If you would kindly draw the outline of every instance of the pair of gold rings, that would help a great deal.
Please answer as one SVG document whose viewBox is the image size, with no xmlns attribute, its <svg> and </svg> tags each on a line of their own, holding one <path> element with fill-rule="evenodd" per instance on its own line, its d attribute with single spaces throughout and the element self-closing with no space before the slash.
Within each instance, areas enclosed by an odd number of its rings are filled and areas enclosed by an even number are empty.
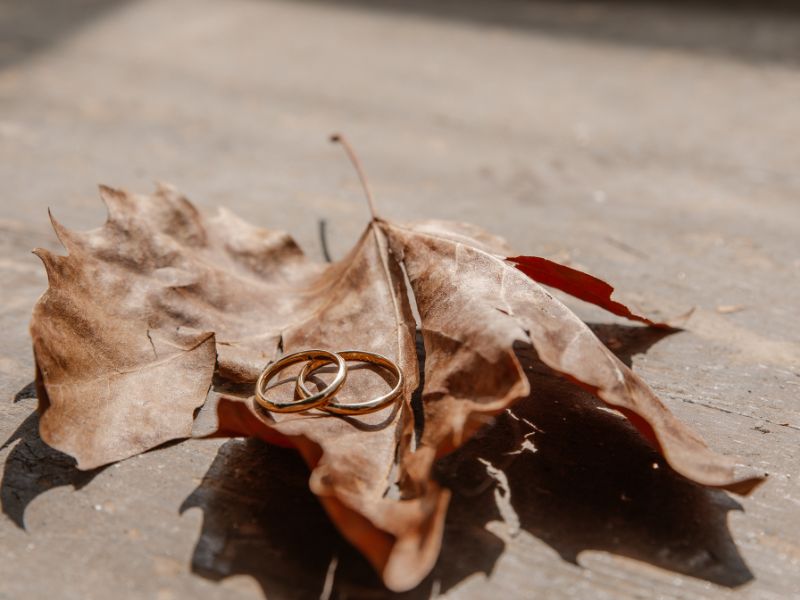
<svg viewBox="0 0 800 600">
<path fill-rule="evenodd" d="M 335 352 L 315 349 L 297 352 L 283 357 L 277 361 L 269 364 L 260 374 L 255 387 L 255 397 L 258 404 L 269 411 L 287 413 L 300 412 L 316 408 L 333 414 L 352 415 L 369 413 L 379 410 L 392 402 L 401 392 L 403 381 L 402 373 L 398 365 L 388 358 L 376 353 L 354 350 Z M 394 386 L 388 393 L 364 402 L 344 404 L 332 399 L 347 380 L 347 361 L 357 361 L 374 364 L 389 370 L 395 375 L 397 380 Z M 295 392 L 299 399 L 288 401 L 274 401 L 266 397 L 267 386 L 274 376 L 287 367 L 302 362 L 306 362 L 296 378 Z M 307 386 L 307 378 L 313 373 L 327 364 L 337 365 L 336 375 L 326 387 L 318 392 L 312 393 Z"/>
</svg>

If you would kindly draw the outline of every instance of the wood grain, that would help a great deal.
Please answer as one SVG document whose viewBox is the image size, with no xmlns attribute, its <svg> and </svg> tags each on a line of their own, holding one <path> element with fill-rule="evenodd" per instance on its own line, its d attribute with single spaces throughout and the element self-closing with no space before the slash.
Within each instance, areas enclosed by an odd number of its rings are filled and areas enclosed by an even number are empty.
<svg viewBox="0 0 800 600">
<path fill-rule="evenodd" d="M 407 597 L 503 598 L 788 598 L 800 596 L 800 326 L 795 313 L 800 304 L 799 115 L 792 107 L 800 96 L 797 14 L 638 3 L 510 3 L 490 14 L 469 2 L 403 9 L 352 2 L 116 2 L 100 10 L 89 0 L 67 15 L 40 1 L 3 13 L 0 53 L 0 320 L 4 337 L 0 359 L 0 418 L 1 465 L 0 598 L 139 598 L 384 597 L 385 593 L 360 558 L 337 536 L 308 492 L 297 458 L 284 450 L 242 442 L 194 441 L 164 448 L 84 475 L 37 438 L 27 323 L 46 276 L 30 250 L 38 245 L 60 251 L 47 221 L 47 206 L 70 228 L 99 227 L 105 216 L 95 194 L 97 182 L 147 191 L 155 180 L 170 180 L 207 208 L 224 204 L 254 224 L 292 232 L 310 254 L 320 256 L 317 219 L 326 218 L 330 252 L 341 258 L 368 220 L 356 180 L 326 136 L 336 129 L 346 132 L 366 164 L 382 214 L 400 220 L 435 218 L 467 220 L 503 234 L 519 254 L 540 255 L 585 269 L 611 282 L 641 312 L 667 318 L 695 308 L 682 333 L 656 338 L 577 303 L 572 304 L 656 391 L 674 413 L 700 431 L 711 447 L 770 472 L 770 480 L 747 499 L 695 487 L 666 470 L 616 416 L 550 379 L 518 410 L 495 421 L 509 446 L 495 447 L 483 437 L 441 467 L 441 479 L 455 490 L 441 558 L 430 578 Z M 265 519 L 264 498 L 273 506 L 296 506 L 296 514 L 278 524 Z M 648 492 L 630 492 L 642 480 Z"/>
</svg>

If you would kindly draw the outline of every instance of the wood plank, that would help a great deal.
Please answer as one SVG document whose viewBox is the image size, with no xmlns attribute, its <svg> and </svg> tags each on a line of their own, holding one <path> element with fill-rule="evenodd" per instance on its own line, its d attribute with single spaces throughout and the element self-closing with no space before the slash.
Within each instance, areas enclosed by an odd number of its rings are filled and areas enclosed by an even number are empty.
<svg viewBox="0 0 800 600">
<path fill-rule="evenodd" d="M 2 476 L 0 534 L 0 598 L 135 598 L 384 597 L 385 593 L 362 559 L 342 541 L 307 490 L 302 464 L 289 452 L 242 441 L 182 442 L 86 475 L 38 440 L 29 383 L 34 375 L 26 322 L 47 281 L 31 247 L 59 248 L 47 222 L 47 206 L 69 227 L 91 228 L 105 216 L 94 186 L 99 182 L 147 192 L 155 179 L 171 180 L 207 209 L 221 204 L 257 224 L 290 231 L 312 255 L 319 257 L 318 218 L 327 220 L 332 255 L 343 256 L 368 217 L 354 175 L 327 135 L 344 129 L 357 147 L 371 177 L 381 211 L 399 220 L 433 217 L 473 221 L 507 237 L 517 251 L 565 261 L 610 280 L 643 310 L 671 317 L 696 307 L 683 332 L 660 338 L 577 303 L 572 304 L 655 388 L 676 415 L 697 427 L 712 447 L 771 473 L 768 482 L 747 499 L 693 486 L 672 474 L 623 422 L 575 391 L 534 369 L 535 395 L 441 467 L 441 478 L 455 489 L 440 561 L 431 576 L 407 597 L 503 598 L 800 598 L 800 277 L 800 188 L 798 14 L 635 3 L 507 3 L 488 12 L 474 3 L 396 5 L 316 2 L 114 2 L 102 10 L 90 1 L 66 15 L 41 2 L 7 13 L 0 50 L 0 321 L 4 335 L 0 364 L 0 429 Z M 265 516 L 273 506 L 297 508 L 279 524 Z"/>
</svg>

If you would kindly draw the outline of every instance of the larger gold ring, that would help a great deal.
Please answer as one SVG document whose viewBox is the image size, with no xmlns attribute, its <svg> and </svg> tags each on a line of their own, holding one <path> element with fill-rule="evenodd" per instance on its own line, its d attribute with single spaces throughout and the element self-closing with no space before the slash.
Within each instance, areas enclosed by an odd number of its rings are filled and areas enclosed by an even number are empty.
<svg viewBox="0 0 800 600">
<path fill-rule="evenodd" d="M 390 359 L 382 355 L 364 351 L 348 350 L 335 353 L 339 356 L 349 361 L 359 361 L 376 364 L 386 368 L 396 375 L 397 381 L 393 388 L 388 393 L 366 402 L 347 404 L 343 404 L 330 400 L 320 409 L 331 413 L 346 415 L 365 414 L 379 410 L 390 403 L 400 394 L 403 384 L 403 377 L 399 366 Z M 309 398 L 314 397 L 305 385 L 307 377 L 326 363 L 322 361 L 314 361 L 304 365 L 297 377 L 296 388 L 299 396 Z"/>
<path fill-rule="evenodd" d="M 288 413 L 305 411 L 325 404 L 332 395 L 336 393 L 345 381 L 347 374 L 347 368 L 344 358 L 337 354 L 322 350 L 308 350 L 294 353 L 283 357 L 277 361 L 268 365 L 261 373 L 256 383 L 255 390 L 256 401 L 263 407 L 270 411 Z M 268 399 L 264 396 L 266 386 L 275 374 L 293 364 L 311 360 L 321 364 L 335 363 L 338 367 L 337 373 L 333 380 L 322 390 L 315 394 L 304 394 L 300 400 L 285 402 L 275 402 Z"/>
</svg>

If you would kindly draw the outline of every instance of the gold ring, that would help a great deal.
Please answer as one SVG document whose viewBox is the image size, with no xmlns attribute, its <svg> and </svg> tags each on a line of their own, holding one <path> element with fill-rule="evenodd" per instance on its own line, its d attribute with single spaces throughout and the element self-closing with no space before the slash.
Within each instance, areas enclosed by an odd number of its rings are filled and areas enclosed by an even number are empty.
<svg viewBox="0 0 800 600">
<path fill-rule="evenodd" d="M 343 356 L 322 350 L 308 350 L 294 353 L 283 357 L 277 361 L 268 365 L 261 373 L 256 383 L 255 390 L 255 398 L 260 405 L 270 411 L 287 413 L 305 411 L 325 404 L 329 397 L 336 393 L 345 381 L 347 374 L 347 367 Z M 285 402 L 274 402 L 264 397 L 266 384 L 271 380 L 273 376 L 285 368 L 295 363 L 313 360 L 321 365 L 334 362 L 338 367 L 337 373 L 333 380 L 322 390 L 315 394 L 304 394 L 300 400 Z"/>
<path fill-rule="evenodd" d="M 403 377 L 399 366 L 390 359 L 379 354 L 364 351 L 349 350 L 335 353 L 347 361 L 359 361 L 376 364 L 386 368 L 394 373 L 397 377 L 397 381 L 394 387 L 386 394 L 372 400 L 365 402 L 349 404 L 343 404 L 330 400 L 321 409 L 335 414 L 350 415 L 371 413 L 380 409 L 387 405 L 400 394 L 403 383 Z M 316 370 L 325 364 L 323 361 L 314 361 L 304 365 L 297 377 L 296 388 L 298 395 L 304 398 L 314 397 L 305 385 L 307 377 Z"/>
</svg>

